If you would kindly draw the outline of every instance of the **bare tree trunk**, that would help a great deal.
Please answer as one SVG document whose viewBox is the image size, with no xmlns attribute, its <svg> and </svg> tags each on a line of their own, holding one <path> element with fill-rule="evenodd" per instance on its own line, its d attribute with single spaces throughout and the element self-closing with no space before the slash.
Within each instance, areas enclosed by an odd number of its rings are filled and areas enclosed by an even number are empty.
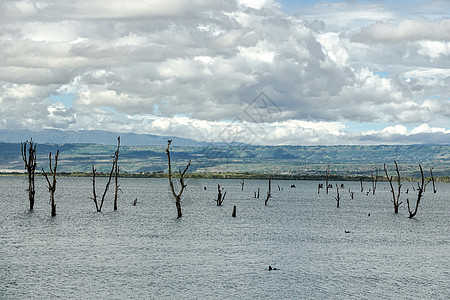
<svg viewBox="0 0 450 300">
<path fill-rule="evenodd" d="M 418 195 L 414 211 L 411 210 L 410 206 L 409 199 L 407 199 L 407 203 L 409 215 L 409 218 L 413 218 L 417 213 L 419 204 L 422 197 L 423 192 L 425 187 L 424 182 L 424 178 L 422 166 L 419 163 L 419 166 L 421 174 L 421 180 L 419 184 L 418 182 Z"/>
<path fill-rule="evenodd" d="M 217 206 L 221 206 L 223 202 L 226 195 L 226 191 L 223 195 L 222 192 L 222 191 L 220 187 L 220 184 L 218 184 L 218 197 L 216 201 Z"/>
<path fill-rule="evenodd" d="M 235 219 L 236 215 L 236 205 L 234 205 L 233 208 L 232 217 L 234 217 Z"/>
<path fill-rule="evenodd" d="M 57 163 L 59 155 L 59 150 L 58 148 L 55 158 L 54 166 L 52 167 L 51 151 L 49 154 L 49 166 L 50 172 L 52 176 L 52 182 L 50 182 L 50 181 L 47 174 L 43 168 L 42 172 L 45 177 L 48 184 L 48 189 L 50 193 L 51 213 L 52 217 L 56 215 L 56 206 L 55 201 L 54 194 L 56 190 L 56 179 Z"/>
<path fill-rule="evenodd" d="M 115 185 L 114 204 L 114 210 L 117 210 L 117 203 L 119 187 L 118 180 L 119 171 L 120 169 L 118 165 L 119 154 L 120 144 L 120 135 L 118 138 L 118 142 L 117 149 L 114 155 L 114 161 L 113 165 L 115 165 L 114 169 L 115 177 Z"/>
<path fill-rule="evenodd" d="M 92 182 L 93 198 L 92 198 L 95 204 L 97 212 L 100 212 L 98 203 L 97 198 L 96 189 L 95 178 L 96 170 L 94 164 L 92 167 L 92 173 L 93 179 L 92 177 Z"/>
<path fill-rule="evenodd" d="M 430 168 L 430 172 L 433 188 L 433 193 L 436 193 L 437 191 L 435 187 L 435 180 L 432 172 L 432 168 Z"/>
<path fill-rule="evenodd" d="M 269 185 L 266 199 L 265 202 L 266 207 L 269 199 L 269 197 L 270 199 L 272 195 L 271 192 L 271 180 L 269 177 Z"/>
<path fill-rule="evenodd" d="M 349 188 L 349 193 L 352 200 L 354 199 L 354 192 L 350 190 L 352 189 Z"/>
<path fill-rule="evenodd" d="M 182 217 L 181 204 L 181 196 L 183 192 L 187 185 L 184 182 L 184 176 L 188 169 L 191 163 L 191 159 L 182 173 L 179 169 L 180 190 L 179 193 L 175 193 L 174 185 L 172 179 L 171 161 L 170 154 L 170 147 L 172 140 L 168 140 L 168 145 L 166 149 L 166 153 L 168 158 L 168 169 L 169 182 L 172 193 L 176 201 L 177 214 L 177 218 L 181 218 Z"/>
<path fill-rule="evenodd" d="M 361 190 L 362 193 L 364 190 L 362 181 L 362 177 L 360 180 Z"/>
<path fill-rule="evenodd" d="M 177 200 L 176 203 L 177 214 L 177 218 L 181 218 L 182 217 L 181 204 L 180 200 Z"/>
<path fill-rule="evenodd" d="M 374 195 L 376 190 L 377 185 L 378 175 L 378 169 L 376 169 L 375 177 L 373 176 L 373 172 L 371 171 L 372 188 L 372 191 Z"/>
<path fill-rule="evenodd" d="M 326 194 L 330 193 L 329 192 L 329 185 L 328 181 L 329 177 L 330 167 L 331 166 L 327 165 L 326 174 Z"/>
<path fill-rule="evenodd" d="M 22 158 L 25 164 L 25 168 L 27 172 L 28 180 L 28 187 L 29 207 L 30 211 L 34 209 L 35 195 L 35 182 L 34 177 L 35 179 L 36 159 L 36 146 L 30 138 L 30 142 L 26 141 L 25 143 L 21 143 L 21 150 Z M 28 142 L 30 147 L 27 149 Z M 28 152 L 28 157 L 27 155 Z"/>
<path fill-rule="evenodd" d="M 402 184 L 401 183 L 401 179 L 397 163 L 394 161 L 396 168 L 397 175 L 398 189 L 397 196 L 396 194 L 393 187 L 392 181 L 393 177 L 388 175 L 386 167 L 386 164 L 384 164 L 384 170 L 387 178 L 389 182 L 393 199 L 391 200 L 394 206 L 394 213 L 398 214 L 398 210 L 399 206 L 403 203 L 399 200 L 400 197 Z"/>
<path fill-rule="evenodd" d="M 337 197 L 336 195 L 335 199 L 337 203 L 337 208 L 341 207 L 340 206 L 340 199 L 339 188 L 337 184 L 336 183 Z"/>
<path fill-rule="evenodd" d="M 244 189 L 244 183 L 245 185 L 244 179 L 242 179 L 241 186 L 241 191 L 245 190 Z"/>
</svg>

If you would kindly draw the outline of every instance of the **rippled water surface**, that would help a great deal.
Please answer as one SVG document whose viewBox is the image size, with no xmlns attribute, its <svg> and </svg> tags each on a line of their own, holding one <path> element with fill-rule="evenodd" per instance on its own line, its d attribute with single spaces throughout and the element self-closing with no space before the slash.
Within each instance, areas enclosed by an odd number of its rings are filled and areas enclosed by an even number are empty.
<svg viewBox="0 0 450 300">
<path fill-rule="evenodd" d="M 341 190 L 341 208 L 336 208 L 336 189 L 317 194 L 317 181 L 272 181 L 273 198 L 264 206 L 264 196 L 267 191 L 267 181 L 246 180 L 243 192 L 239 180 L 187 180 L 188 187 L 183 197 L 183 217 L 176 220 L 176 208 L 166 179 L 122 179 L 118 211 L 114 211 L 111 197 L 106 201 L 102 213 L 97 213 L 91 197 L 91 182 L 89 178 L 59 178 L 56 191 L 57 217 L 50 217 L 49 196 L 42 178 L 38 178 L 35 211 L 29 213 L 25 177 L 0 177 L 0 299 L 237 299 L 450 299 L 450 184 L 439 184 L 435 195 L 428 186 L 415 220 L 407 217 L 406 198 L 415 199 L 411 183 L 404 183 L 404 189 L 409 188 L 410 192 L 401 196 L 404 202 L 398 215 L 394 214 L 387 183 L 380 183 L 376 195 L 360 193 L 360 182 L 344 182 L 345 188 Z M 227 193 L 222 207 L 215 206 L 218 182 Z M 101 193 L 105 181 L 99 178 L 97 192 Z M 261 187 L 261 199 L 255 199 L 253 193 Z M 231 218 L 233 204 L 237 206 L 237 218 Z M 354 201 L 349 197 L 348 188 L 355 191 Z M 279 270 L 268 271 L 269 264 Z M 132 205 L 134 198 L 138 198 L 137 206 Z"/>
</svg>

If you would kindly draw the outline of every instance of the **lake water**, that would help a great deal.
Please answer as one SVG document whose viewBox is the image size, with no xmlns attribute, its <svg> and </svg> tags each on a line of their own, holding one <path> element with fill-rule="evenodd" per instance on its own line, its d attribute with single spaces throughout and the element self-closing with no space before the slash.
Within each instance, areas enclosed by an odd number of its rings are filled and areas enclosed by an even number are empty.
<svg viewBox="0 0 450 300">
<path fill-rule="evenodd" d="M 187 180 L 188 187 L 183 196 L 183 217 L 176 220 L 176 208 L 166 179 L 122 179 L 118 211 L 114 211 L 111 197 L 104 203 L 103 213 L 97 213 L 91 197 L 91 182 L 89 178 L 59 178 L 56 191 L 57 217 L 50 217 L 49 197 L 43 178 L 38 178 L 35 210 L 29 213 L 25 177 L 0 177 L 0 299 L 302 299 L 450 299 L 450 184 L 438 184 L 436 195 L 428 185 L 415 219 L 408 219 L 406 198 L 416 199 L 412 191 L 413 183 L 404 183 L 404 189 L 409 188 L 409 194 L 402 194 L 403 203 L 398 215 L 394 214 L 388 183 L 379 183 L 376 195 L 360 193 L 360 182 L 344 182 L 345 188 L 341 190 L 340 209 L 336 208 L 335 189 L 317 194 L 317 181 L 272 181 L 273 196 L 266 207 L 263 200 L 267 190 L 267 180 L 246 180 L 243 192 L 239 180 Z M 215 205 L 218 182 L 227 193 L 222 208 Z M 100 194 L 104 186 L 104 179 L 98 179 L 96 191 Z M 253 193 L 261 186 L 261 199 L 255 199 Z M 231 218 L 233 204 L 237 206 L 237 218 Z M 354 201 L 349 197 L 348 188 L 355 191 Z M 279 270 L 268 271 L 269 264 Z M 131 204 L 138 197 L 137 206 Z"/>
</svg>

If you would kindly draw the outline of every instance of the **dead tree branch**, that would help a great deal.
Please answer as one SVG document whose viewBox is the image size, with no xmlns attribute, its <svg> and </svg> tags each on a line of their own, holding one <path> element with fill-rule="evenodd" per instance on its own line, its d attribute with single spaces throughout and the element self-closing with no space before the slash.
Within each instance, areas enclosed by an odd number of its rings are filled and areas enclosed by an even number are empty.
<svg viewBox="0 0 450 300">
<path fill-rule="evenodd" d="M 422 197 L 423 192 L 425 187 L 424 180 L 423 170 L 421 165 L 419 163 L 419 166 L 421 174 L 421 180 L 418 184 L 418 194 L 416 203 L 414 211 L 411 210 L 410 205 L 409 199 L 407 199 L 407 203 L 409 215 L 409 218 L 413 218 L 417 213 L 419 204 Z"/>
<path fill-rule="evenodd" d="M 267 195 L 265 202 L 266 207 L 267 206 L 268 200 L 272 197 L 271 190 L 271 180 L 269 177 L 269 183 Z"/>
<path fill-rule="evenodd" d="M 386 167 L 386 164 L 384 164 L 384 169 L 386 176 L 386 177 L 389 182 L 392 195 L 393 199 L 391 200 L 394 206 L 394 211 L 397 215 L 399 206 L 403 203 L 399 201 L 400 197 L 402 184 L 401 183 L 401 179 L 397 163 L 394 161 L 396 168 L 397 175 L 398 189 L 397 196 L 396 194 L 392 183 L 393 177 L 388 175 Z"/>
<path fill-rule="evenodd" d="M 182 173 L 180 168 L 180 171 L 179 169 L 180 190 L 178 193 L 176 193 L 172 179 L 171 161 L 170 152 L 170 147 L 172 140 L 168 140 L 168 145 L 166 149 L 166 153 L 168 158 L 168 174 L 170 187 L 175 200 L 177 211 L 177 218 L 181 218 L 182 217 L 181 204 L 181 196 L 183 192 L 187 185 L 184 182 L 184 176 L 188 169 L 191 163 L 190 159 L 186 167 Z"/>
<path fill-rule="evenodd" d="M 52 182 L 50 182 L 50 181 L 47 174 L 43 168 L 42 172 L 48 184 L 48 188 L 50 195 L 51 213 L 52 217 L 56 215 L 56 206 L 55 201 L 54 194 L 56 190 L 56 179 L 57 165 L 59 154 L 59 150 L 58 148 L 55 158 L 54 166 L 52 168 L 52 164 L 51 151 L 49 154 L 49 167 L 50 173 L 52 176 Z"/>
<path fill-rule="evenodd" d="M 34 207 L 35 197 L 35 180 L 36 158 L 36 144 L 33 143 L 32 139 L 29 140 L 31 142 L 25 141 L 25 143 L 21 143 L 21 150 L 22 158 L 25 164 L 25 170 L 27 171 L 28 181 L 28 187 L 29 207 L 32 211 Z M 29 143 L 29 148 L 28 146 Z"/>
</svg>

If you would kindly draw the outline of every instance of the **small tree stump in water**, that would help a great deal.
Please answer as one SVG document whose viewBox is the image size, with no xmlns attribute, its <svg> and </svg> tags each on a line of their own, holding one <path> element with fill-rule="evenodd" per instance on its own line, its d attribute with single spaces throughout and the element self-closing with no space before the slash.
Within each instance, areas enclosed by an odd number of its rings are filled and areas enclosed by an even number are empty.
<svg viewBox="0 0 450 300">
<path fill-rule="evenodd" d="M 234 205 L 233 208 L 232 217 L 235 218 L 236 216 L 236 205 Z"/>
</svg>

